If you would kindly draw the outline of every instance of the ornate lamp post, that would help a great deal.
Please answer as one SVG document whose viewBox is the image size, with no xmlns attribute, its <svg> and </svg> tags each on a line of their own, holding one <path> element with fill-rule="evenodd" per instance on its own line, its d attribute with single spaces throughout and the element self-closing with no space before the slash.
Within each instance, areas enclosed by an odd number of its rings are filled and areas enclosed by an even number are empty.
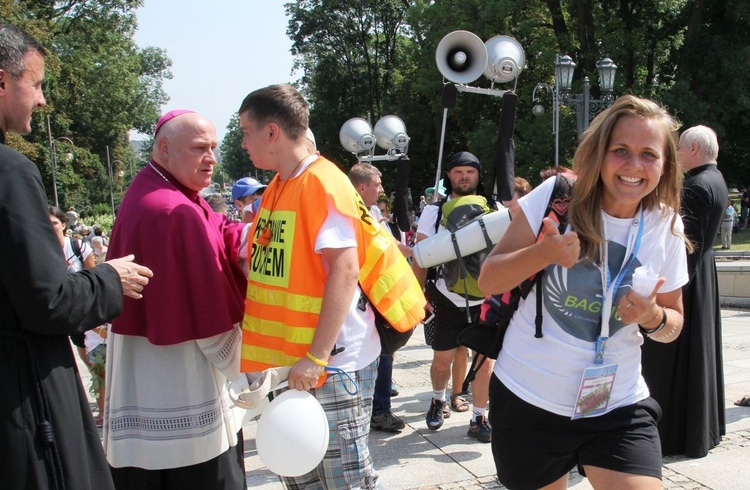
<svg viewBox="0 0 750 490">
<path fill-rule="evenodd" d="M 577 118 L 577 132 L 579 140 L 587 129 L 593 117 L 611 105 L 615 99 L 613 92 L 615 76 L 617 67 L 610 58 L 604 58 L 597 63 L 597 69 L 599 73 L 599 84 L 602 94 L 601 99 L 591 99 L 590 94 L 590 83 L 588 77 L 583 77 L 583 94 L 571 94 L 572 82 L 576 64 L 568 55 L 556 55 L 555 68 L 555 86 L 540 82 L 534 89 L 532 96 L 533 102 L 537 104 L 532 109 L 533 114 L 537 116 L 544 114 L 544 107 L 540 104 L 536 94 L 537 89 L 546 89 L 551 93 L 553 109 L 553 133 L 555 137 L 555 166 L 559 166 L 559 109 L 561 104 L 571 107 L 575 111 Z"/>
<path fill-rule="evenodd" d="M 562 103 L 575 110 L 577 118 L 577 132 L 579 139 L 587 129 L 592 118 L 612 104 L 615 99 L 613 92 L 615 75 L 618 67 L 608 57 L 597 62 L 597 70 L 599 74 L 599 84 L 602 94 L 601 99 L 591 99 L 590 94 L 590 83 L 588 77 L 583 77 L 583 94 L 571 94 L 572 80 L 576 65 L 568 55 L 556 58 L 556 79 L 559 79 L 559 98 Z"/>
<path fill-rule="evenodd" d="M 113 222 L 115 218 L 114 196 L 113 191 L 113 181 L 112 162 L 110 161 L 110 157 L 109 146 L 106 146 L 106 150 L 108 173 L 108 181 L 110 194 L 112 214 Z"/>
<path fill-rule="evenodd" d="M 53 189 L 55 207 L 59 208 L 59 204 L 57 184 L 57 175 L 56 177 L 57 167 L 56 140 L 64 140 L 70 144 L 73 149 L 75 145 L 71 139 L 66 137 L 61 137 L 53 138 L 51 131 L 50 115 L 46 115 L 47 122 L 48 138 L 49 142 L 51 169 L 52 171 Z M 73 160 L 74 155 L 71 151 L 65 153 L 64 159 L 66 163 Z"/>
</svg>

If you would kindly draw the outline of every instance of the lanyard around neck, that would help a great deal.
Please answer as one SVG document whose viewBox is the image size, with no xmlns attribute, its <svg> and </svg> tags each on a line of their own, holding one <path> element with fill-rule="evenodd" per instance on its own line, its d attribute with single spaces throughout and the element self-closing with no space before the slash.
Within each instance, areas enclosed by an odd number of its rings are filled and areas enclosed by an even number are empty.
<svg viewBox="0 0 750 490">
<path fill-rule="evenodd" d="M 640 247 L 644 228 L 644 213 L 642 206 L 636 214 L 637 218 L 633 218 L 628 234 L 626 252 L 619 272 L 613 281 L 609 270 L 607 237 L 607 225 L 606 216 L 602 216 L 605 242 L 600 245 L 601 279 L 603 295 L 602 302 L 600 330 L 596 345 L 595 363 L 599 364 L 603 362 L 604 350 L 604 344 L 609 337 L 610 321 L 615 296 L 624 278 L 636 257 Z"/>
</svg>

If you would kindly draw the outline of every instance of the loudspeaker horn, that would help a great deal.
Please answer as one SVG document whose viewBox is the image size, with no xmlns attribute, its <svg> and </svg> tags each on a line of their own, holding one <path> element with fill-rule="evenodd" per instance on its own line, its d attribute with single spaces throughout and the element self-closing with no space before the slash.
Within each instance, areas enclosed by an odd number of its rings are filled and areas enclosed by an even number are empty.
<svg viewBox="0 0 750 490">
<path fill-rule="evenodd" d="M 347 150 L 354 153 L 358 153 L 372 150 L 375 145 L 375 137 L 372 129 L 369 123 L 365 119 L 358 117 L 347 120 L 342 126 L 339 135 L 340 141 L 343 147 Z"/>
<path fill-rule="evenodd" d="M 378 146 L 386 150 L 390 150 L 396 148 L 403 150 L 408 146 L 409 140 L 403 120 L 394 115 L 388 115 L 381 118 L 375 125 L 373 133 L 374 133 Z"/>
<path fill-rule="evenodd" d="M 468 84 L 480 77 L 486 68 L 488 57 L 487 48 L 478 36 L 468 31 L 458 30 L 445 35 L 438 45 L 436 52 L 436 61 L 439 71 L 446 79 L 459 84 Z"/>
<path fill-rule="evenodd" d="M 495 82 L 502 83 L 512 81 L 520 75 L 525 66 L 525 53 L 520 43 L 513 38 L 505 35 L 497 35 L 488 40 L 485 44 L 488 55 L 488 61 L 483 73 L 487 78 Z"/>
</svg>

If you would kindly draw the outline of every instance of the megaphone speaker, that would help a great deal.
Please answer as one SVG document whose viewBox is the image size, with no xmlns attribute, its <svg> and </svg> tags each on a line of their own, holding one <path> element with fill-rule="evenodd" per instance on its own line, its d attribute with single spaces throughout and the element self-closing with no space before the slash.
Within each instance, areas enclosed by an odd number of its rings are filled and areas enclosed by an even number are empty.
<svg viewBox="0 0 750 490">
<path fill-rule="evenodd" d="M 390 150 L 393 148 L 403 149 L 407 147 L 409 142 L 409 137 L 407 136 L 404 122 L 398 116 L 392 115 L 388 115 L 381 118 L 375 125 L 373 133 L 374 133 L 378 146 L 386 150 Z"/>
<path fill-rule="evenodd" d="M 505 35 L 499 35 L 491 38 L 485 44 L 488 55 L 488 61 L 483 74 L 489 79 L 495 82 L 502 83 L 511 81 L 518 77 L 525 66 L 525 53 L 520 43 L 513 38 Z"/>
<path fill-rule="evenodd" d="M 436 52 L 436 63 L 441 74 L 447 79 L 455 83 L 468 84 L 480 77 L 486 68 L 488 58 L 487 49 L 479 37 L 468 31 L 458 30 L 445 35 L 438 45 Z"/>
<path fill-rule="evenodd" d="M 372 133 L 374 133 L 369 123 L 363 118 L 356 117 L 348 120 L 342 125 L 339 135 L 340 141 L 343 147 L 348 151 L 355 153 L 369 151 L 375 147 L 375 138 Z"/>
</svg>

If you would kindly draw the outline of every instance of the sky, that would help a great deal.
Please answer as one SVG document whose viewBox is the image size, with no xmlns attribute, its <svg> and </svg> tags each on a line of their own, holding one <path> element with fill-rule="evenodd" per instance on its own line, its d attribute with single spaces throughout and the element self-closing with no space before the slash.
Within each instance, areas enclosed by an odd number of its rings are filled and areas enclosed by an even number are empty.
<svg viewBox="0 0 750 490">
<path fill-rule="evenodd" d="M 152 46 L 165 49 L 172 62 L 173 79 L 164 81 L 164 90 L 171 99 L 162 108 L 162 113 L 175 109 L 191 109 L 205 116 L 215 124 L 219 143 L 223 138 L 231 116 L 236 112 L 245 96 L 253 90 L 272 84 L 293 81 L 299 77 L 291 73 L 293 60 L 290 50 L 292 42 L 286 35 L 287 22 L 282 1 L 270 0 L 146 0 L 137 13 L 139 27 L 134 39 L 141 48 Z M 131 133 L 131 139 L 144 139 L 137 133 Z"/>
</svg>

